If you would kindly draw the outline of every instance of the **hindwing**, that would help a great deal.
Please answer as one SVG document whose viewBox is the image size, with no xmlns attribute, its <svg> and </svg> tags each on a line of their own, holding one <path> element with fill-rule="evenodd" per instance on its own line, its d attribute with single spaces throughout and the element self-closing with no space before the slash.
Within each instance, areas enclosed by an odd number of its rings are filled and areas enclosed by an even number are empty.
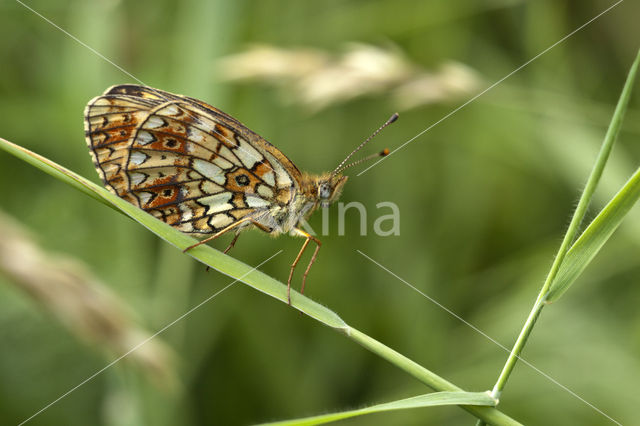
<svg viewBox="0 0 640 426">
<path fill-rule="evenodd" d="M 90 101 L 85 109 L 85 134 L 95 166 L 106 187 L 117 195 L 184 232 L 199 234 L 218 232 L 248 215 L 258 215 L 275 206 L 287 206 L 300 188 L 301 174 L 294 164 L 279 150 L 235 119 L 215 108 L 198 100 L 139 85 L 112 86 L 102 95 Z"/>
</svg>

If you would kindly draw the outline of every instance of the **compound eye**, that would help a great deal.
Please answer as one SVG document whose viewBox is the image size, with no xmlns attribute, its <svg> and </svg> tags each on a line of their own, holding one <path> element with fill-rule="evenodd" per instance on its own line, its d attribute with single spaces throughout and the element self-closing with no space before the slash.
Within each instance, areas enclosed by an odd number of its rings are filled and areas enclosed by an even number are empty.
<svg viewBox="0 0 640 426">
<path fill-rule="evenodd" d="M 318 194 L 319 198 L 323 199 L 327 199 L 329 198 L 331 194 L 331 190 L 328 184 L 321 184 L 318 189 Z"/>
</svg>

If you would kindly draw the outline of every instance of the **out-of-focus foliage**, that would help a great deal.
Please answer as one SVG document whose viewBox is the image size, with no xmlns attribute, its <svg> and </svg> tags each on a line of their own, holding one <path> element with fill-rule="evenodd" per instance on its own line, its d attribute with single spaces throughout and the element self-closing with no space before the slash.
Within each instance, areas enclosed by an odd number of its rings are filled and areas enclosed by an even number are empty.
<svg viewBox="0 0 640 426">
<path fill-rule="evenodd" d="M 354 170 L 341 200 L 362 202 L 367 208 L 367 235 L 361 236 L 357 209 L 346 210 L 346 236 L 338 235 L 338 208 L 331 210 L 320 256 L 309 277 L 308 295 L 338 312 L 346 321 L 468 390 L 484 390 L 493 386 L 507 353 L 355 252 L 360 250 L 506 346 L 511 346 L 541 285 L 604 134 L 627 71 L 637 51 L 639 4 L 624 2 L 363 175 Z M 202 99 L 233 115 L 281 149 L 304 171 L 332 170 L 348 152 L 399 107 L 402 119 L 379 135 L 368 152 L 399 146 L 605 9 L 613 3 L 498 0 L 489 2 L 353 1 L 310 2 L 246 1 L 83 1 L 49 2 L 39 0 L 26 3 L 148 85 Z M 426 388 L 376 357 L 278 303 L 236 284 L 159 336 L 175 355 L 175 369 L 180 384 L 167 391 L 133 363 L 118 363 L 36 417 L 32 424 L 241 424 L 318 414 L 424 393 Z M 0 154 L 0 209 L 29 228 L 43 252 L 63 253 L 83 263 L 135 316 L 136 327 L 152 334 L 231 281 L 208 271 L 128 219 L 8 155 Z M 543 312 L 523 355 L 531 363 L 621 423 L 630 424 L 637 418 L 640 340 L 639 285 L 640 217 L 635 209 L 569 293 Z M 9 1 L 0 4 L 0 133 L 4 136 L 97 181 L 84 141 L 81 115 L 86 102 L 112 84 L 135 81 L 18 3 Z M 79 339 L 74 331 L 90 329 L 91 325 L 71 327 L 3 274 L 0 278 L 0 413 L 2 424 L 20 423 L 116 358 L 92 339 Z M 522 363 L 518 366 L 501 399 L 500 409 L 526 424 L 610 424 L 605 417 Z M 640 113 L 636 94 L 598 191 L 594 211 L 614 194 L 640 161 Z M 285 236 L 274 239 L 253 231 L 242 236 L 232 254 L 254 266 L 282 248 L 286 251 L 261 269 L 283 280 L 302 241 Z M 388 413 L 351 420 L 349 424 L 473 424 L 473 418 L 454 407 Z M 255 71 L 284 65 L 297 80 L 281 80 L 274 91 L 273 78 L 252 74 L 250 61 L 234 77 L 232 59 L 251 52 L 254 45 L 278 53 L 313 52 L 313 63 L 255 58 Z M 466 70 L 455 90 L 431 99 L 421 84 L 406 92 L 421 102 L 398 103 L 397 89 L 421 76 L 436 76 L 452 62 Z M 400 236 L 376 236 L 372 229 L 375 219 L 390 212 L 376 203 L 394 201 L 401 211 Z M 347 54 L 356 45 L 398 61 L 387 75 Z M 375 72 L 354 78 L 340 64 Z M 310 89 L 320 104 L 305 102 L 300 88 Z M 310 220 L 317 232 L 323 227 L 320 212 Z M 230 81 L 251 74 L 252 81 Z"/>
<path fill-rule="evenodd" d="M 421 71 L 396 52 L 360 44 L 348 45 L 345 53 L 331 57 L 322 51 L 307 49 L 280 49 L 269 46 L 255 46 L 243 52 L 220 59 L 220 73 L 225 81 L 265 81 L 282 87 L 284 94 L 291 102 L 306 105 L 310 110 L 314 111 L 364 96 L 383 95 L 391 98 L 396 107 L 404 109 L 445 101 L 450 101 L 478 90 L 479 81 L 472 71 L 460 64 L 446 62 L 438 71 L 433 73 Z"/>
</svg>

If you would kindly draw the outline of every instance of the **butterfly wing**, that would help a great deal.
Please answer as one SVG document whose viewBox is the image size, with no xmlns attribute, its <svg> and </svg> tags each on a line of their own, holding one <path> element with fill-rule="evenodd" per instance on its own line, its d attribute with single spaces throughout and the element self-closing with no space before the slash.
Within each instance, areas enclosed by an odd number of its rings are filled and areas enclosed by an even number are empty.
<svg viewBox="0 0 640 426">
<path fill-rule="evenodd" d="M 90 101 L 85 110 L 85 135 L 96 168 L 106 187 L 119 196 L 169 224 L 187 233 L 206 234 L 217 232 L 250 215 L 258 215 L 275 206 L 287 206 L 299 190 L 300 172 L 288 158 L 272 145 L 238 121 L 221 111 L 201 101 L 138 85 L 111 86 L 103 95 Z"/>
</svg>

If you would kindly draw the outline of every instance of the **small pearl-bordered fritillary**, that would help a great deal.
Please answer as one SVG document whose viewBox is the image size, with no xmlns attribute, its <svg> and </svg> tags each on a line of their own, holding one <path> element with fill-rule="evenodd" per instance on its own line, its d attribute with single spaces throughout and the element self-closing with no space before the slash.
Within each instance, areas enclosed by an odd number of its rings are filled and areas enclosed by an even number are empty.
<svg viewBox="0 0 640 426">
<path fill-rule="evenodd" d="M 346 161 L 384 127 L 397 119 L 396 113 L 379 129 L 350 154 L 333 172 L 317 175 L 302 173 L 282 152 L 231 116 L 199 100 L 140 85 L 116 85 L 90 101 L 85 110 L 85 135 L 94 164 L 105 186 L 118 196 L 183 232 L 206 238 L 185 251 L 233 230 L 236 234 L 224 253 L 233 247 L 241 231 L 254 226 L 272 235 L 288 232 L 292 235 L 305 237 L 305 241 L 291 267 L 288 282 L 288 300 L 290 305 L 290 286 L 294 270 L 310 241 L 316 242 L 316 248 L 304 273 L 301 288 L 303 293 L 307 276 L 321 245 L 318 239 L 298 227 L 319 206 L 325 207 L 337 200 L 347 179 L 341 172 L 346 168 L 370 158 L 387 155 L 388 150 L 345 166 Z"/>
</svg>

